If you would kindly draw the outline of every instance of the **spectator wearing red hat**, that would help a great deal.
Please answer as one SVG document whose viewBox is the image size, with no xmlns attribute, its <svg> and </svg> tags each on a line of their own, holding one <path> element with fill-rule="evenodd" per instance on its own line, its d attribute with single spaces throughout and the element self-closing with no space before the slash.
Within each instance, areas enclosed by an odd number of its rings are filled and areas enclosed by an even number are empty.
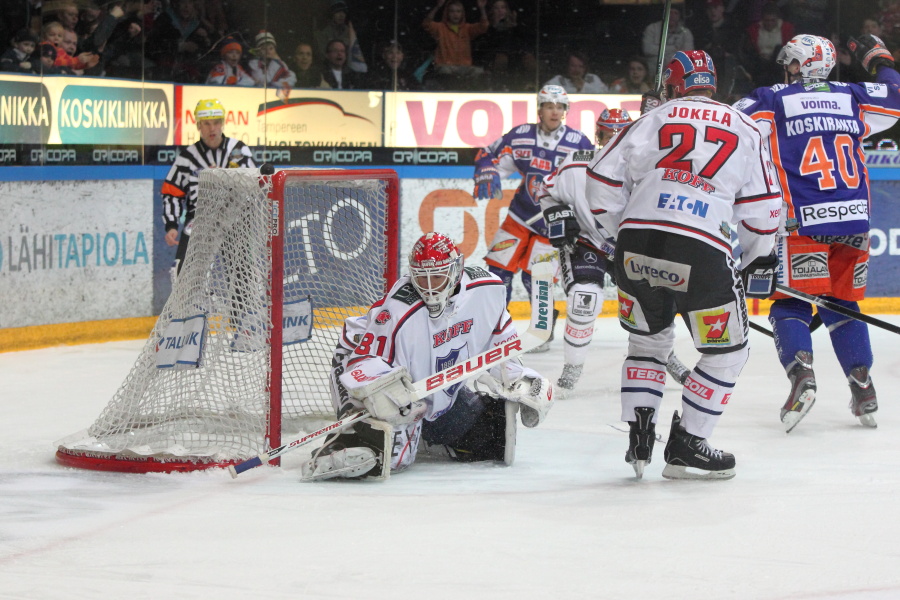
<svg viewBox="0 0 900 600">
<path fill-rule="evenodd" d="M 255 83 L 254 79 L 240 64 L 243 53 L 243 46 L 235 38 L 227 38 L 223 41 L 220 51 L 222 61 L 216 64 L 210 71 L 206 80 L 206 84 L 219 85 L 225 85 L 245 87 L 253 87 Z"/>
</svg>

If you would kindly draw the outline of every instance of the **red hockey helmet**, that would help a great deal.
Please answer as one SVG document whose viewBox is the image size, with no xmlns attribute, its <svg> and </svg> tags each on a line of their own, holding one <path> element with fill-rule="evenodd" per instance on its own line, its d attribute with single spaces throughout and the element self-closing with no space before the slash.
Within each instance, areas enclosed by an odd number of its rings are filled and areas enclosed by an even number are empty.
<svg viewBox="0 0 900 600">
<path fill-rule="evenodd" d="M 679 98 L 693 91 L 702 90 L 716 91 L 716 70 L 712 59 L 705 51 L 699 50 L 677 51 L 665 70 L 664 78 L 666 89 L 666 94 L 669 99 Z"/>
<path fill-rule="evenodd" d="M 411 282 L 424 301 L 431 317 L 440 316 L 461 278 L 463 270 L 463 256 L 451 239 L 442 233 L 429 232 L 418 239 L 409 255 L 409 267 Z"/>
<path fill-rule="evenodd" d="M 597 121 L 595 132 L 598 145 L 602 146 L 628 124 L 633 121 L 625 109 L 604 109 Z"/>
</svg>

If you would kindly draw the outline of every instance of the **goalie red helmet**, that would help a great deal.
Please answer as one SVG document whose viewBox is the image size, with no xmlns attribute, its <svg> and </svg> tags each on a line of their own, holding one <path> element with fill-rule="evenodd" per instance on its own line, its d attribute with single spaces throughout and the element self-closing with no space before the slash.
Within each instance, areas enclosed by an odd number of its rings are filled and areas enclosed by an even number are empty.
<svg viewBox="0 0 900 600">
<path fill-rule="evenodd" d="M 409 266 L 411 282 L 424 301 L 431 317 L 437 317 L 441 315 L 447 304 L 461 277 L 463 269 L 463 256 L 450 238 L 440 233 L 429 232 L 418 239 L 409 255 Z"/>
<path fill-rule="evenodd" d="M 597 121 L 595 130 L 598 146 L 602 146 L 628 124 L 633 121 L 625 109 L 604 109 Z"/>
<path fill-rule="evenodd" d="M 690 92 L 702 90 L 716 91 L 716 70 L 711 57 L 705 52 L 701 50 L 693 50 L 689 51 L 677 51 L 665 70 L 664 78 L 666 87 L 666 96 L 670 99 L 679 98 L 686 95 Z"/>
<path fill-rule="evenodd" d="M 796 60 L 799 65 L 799 74 L 803 81 L 817 81 L 826 79 L 836 63 L 836 54 L 834 46 L 831 41 L 825 38 L 813 35 L 804 34 L 793 37 L 780 51 L 776 60 L 777 63 L 788 67 Z"/>
</svg>

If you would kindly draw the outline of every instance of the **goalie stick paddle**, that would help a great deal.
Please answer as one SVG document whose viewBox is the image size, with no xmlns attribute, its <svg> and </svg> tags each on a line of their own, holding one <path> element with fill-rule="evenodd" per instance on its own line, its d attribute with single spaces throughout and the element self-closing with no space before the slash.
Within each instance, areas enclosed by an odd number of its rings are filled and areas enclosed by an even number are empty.
<svg viewBox="0 0 900 600">
<path fill-rule="evenodd" d="M 553 279 L 552 262 L 540 262 L 532 265 L 532 314 L 528 329 L 520 336 L 468 359 L 463 363 L 451 366 L 413 384 L 416 394 L 420 399 L 484 372 L 501 363 L 525 353 L 548 340 L 552 331 L 553 296 L 552 291 Z M 267 463 L 326 434 L 339 432 L 370 416 L 369 411 L 355 413 L 274 449 L 227 468 L 233 478 L 246 471 Z"/>
<path fill-rule="evenodd" d="M 775 286 L 776 290 L 784 294 L 803 300 L 805 300 L 818 306 L 846 316 L 889 331 L 895 333 L 900 334 L 900 327 L 870 316 L 845 307 L 821 297 L 808 294 L 776 282 Z"/>
</svg>

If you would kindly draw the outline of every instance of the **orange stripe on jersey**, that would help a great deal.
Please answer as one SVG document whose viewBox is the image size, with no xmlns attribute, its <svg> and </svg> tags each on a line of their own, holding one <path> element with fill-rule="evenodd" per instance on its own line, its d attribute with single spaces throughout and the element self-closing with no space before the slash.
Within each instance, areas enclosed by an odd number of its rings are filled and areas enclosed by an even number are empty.
<svg viewBox="0 0 900 600">
<path fill-rule="evenodd" d="M 164 182 L 161 189 L 162 194 L 180 198 L 185 196 L 185 192 L 179 188 L 168 182 Z"/>
<path fill-rule="evenodd" d="M 867 104 L 859 104 L 860 108 L 864 111 L 878 114 L 890 116 L 896 118 L 900 118 L 900 110 L 890 109 L 885 107 Z"/>
<path fill-rule="evenodd" d="M 770 141 L 770 148 L 773 162 L 775 165 L 782 193 L 782 197 L 788 208 L 787 218 L 795 218 L 795 214 L 790 189 L 788 186 L 787 176 L 782 164 L 780 153 L 780 148 L 778 144 L 777 132 L 773 124 L 772 130 L 769 137 Z M 774 116 L 771 112 L 765 111 L 758 114 L 766 114 Z"/>
</svg>

